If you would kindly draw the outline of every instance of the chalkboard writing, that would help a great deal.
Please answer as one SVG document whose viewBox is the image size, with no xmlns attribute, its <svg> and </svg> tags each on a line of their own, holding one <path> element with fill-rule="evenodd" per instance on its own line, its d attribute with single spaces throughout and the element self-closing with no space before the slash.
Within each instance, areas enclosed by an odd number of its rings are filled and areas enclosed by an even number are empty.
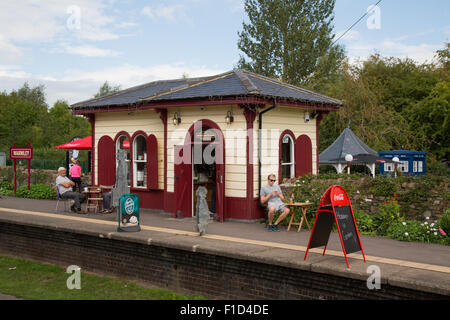
<svg viewBox="0 0 450 320">
<path fill-rule="evenodd" d="M 361 250 L 353 217 L 349 206 L 338 206 L 334 208 L 344 246 L 347 254 L 350 253 L 356 252 Z"/>
<path fill-rule="evenodd" d="M 364 262 L 366 261 L 352 211 L 351 203 L 348 195 L 342 187 L 338 185 L 333 185 L 327 189 L 321 198 L 315 222 L 311 233 L 310 238 L 305 254 L 304 259 L 306 260 L 309 248 L 314 248 L 323 246 L 325 247 L 322 255 L 324 256 L 329 238 L 334 222 L 336 221 L 344 255 L 349 269 L 349 264 L 347 254 L 361 251 L 363 256 Z"/>
</svg>

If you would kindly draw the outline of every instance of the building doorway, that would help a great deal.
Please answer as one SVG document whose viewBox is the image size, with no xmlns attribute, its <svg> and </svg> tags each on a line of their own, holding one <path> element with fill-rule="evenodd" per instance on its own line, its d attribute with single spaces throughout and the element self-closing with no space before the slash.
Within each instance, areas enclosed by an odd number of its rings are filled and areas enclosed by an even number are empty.
<svg viewBox="0 0 450 320">
<path fill-rule="evenodd" d="M 175 146 L 174 150 L 175 154 L 175 188 L 176 207 L 175 212 L 177 216 L 190 217 L 195 216 L 196 207 L 197 201 L 196 192 L 199 186 L 204 186 L 207 190 L 207 201 L 209 210 L 215 213 L 217 218 L 223 222 L 224 206 L 225 166 L 224 161 L 224 138 L 221 130 L 214 122 L 207 120 L 199 120 L 190 128 L 183 146 Z"/>
</svg>

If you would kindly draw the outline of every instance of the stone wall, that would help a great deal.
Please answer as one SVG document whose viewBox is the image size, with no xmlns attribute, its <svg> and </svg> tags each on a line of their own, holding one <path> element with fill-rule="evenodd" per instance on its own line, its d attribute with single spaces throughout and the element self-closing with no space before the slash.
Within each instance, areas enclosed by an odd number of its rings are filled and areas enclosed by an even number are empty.
<svg viewBox="0 0 450 320">
<path fill-rule="evenodd" d="M 369 214 L 377 214 L 379 206 L 384 202 L 396 198 L 399 203 L 401 213 L 408 219 L 423 220 L 428 217 L 432 219 L 437 219 L 441 217 L 449 207 L 450 195 L 449 183 L 450 178 L 446 177 L 435 179 L 437 183 L 433 183 L 433 178 L 414 178 L 402 177 L 401 180 L 386 181 L 395 184 L 395 190 L 392 194 L 386 195 L 377 195 L 374 191 L 374 182 L 373 178 L 356 176 L 354 178 L 350 177 L 331 179 L 323 179 L 315 178 L 302 180 L 301 177 L 298 182 L 303 182 L 303 186 L 297 189 L 294 181 L 288 181 L 281 185 L 284 194 L 288 195 L 296 189 L 296 201 L 306 201 L 304 193 L 310 195 L 308 200 L 317 204 L 315 207 L 317 209 L 320 198 L 325 190 L 332 185 L 342 185 L 349 195 L 353 208 L 361 210 Z M 383 191 L 378 181 L 378 192 Z M 301 192 L 309 188 L 308 192 Z M 386 190 L 390 187 L 386 185 Z"/>
<path fill-rule="evenodd" d="M 0 221 L 0 253 L 13 255 L 63 266 L 76 264 L 83 270 L 138 280 L 182 293 L 198 294 L 217 299 L 447 299 L 448 297 L 437 294 L 387 284 L 383 284 L 380 290 L 368 290 L 366 280 L 361 280 L 305 270 L 268 263 L 210 253 L 194 252 L 189 245 L 184 249 L 164 245 L 164 240 L 149 245 L 146 239 L 139 243 L 125 235 L 120 239 L 109 239 L 84 230 L 83 233 L 51 227 L 25 225 Z"/>
</svg>

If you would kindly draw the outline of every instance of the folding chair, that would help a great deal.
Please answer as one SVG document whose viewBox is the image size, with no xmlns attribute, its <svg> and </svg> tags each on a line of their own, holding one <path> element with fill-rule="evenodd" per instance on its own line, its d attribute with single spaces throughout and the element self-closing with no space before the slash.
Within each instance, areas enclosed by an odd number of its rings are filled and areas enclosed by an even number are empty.
<svg viewBox="0 0 450 320">
<path fill-rule="evenodd" d="M 58 189 L 56 189 L 57 193 L 57 201 L 55 211 L 55 213 L 59 211 L 58 210 L 59 202 L 62 201 L 64 202 L 65 212 L 70 212 L 71 200 L 72 199 L 64 199 L 60 193 L 59 193 Z"/>
</svg>

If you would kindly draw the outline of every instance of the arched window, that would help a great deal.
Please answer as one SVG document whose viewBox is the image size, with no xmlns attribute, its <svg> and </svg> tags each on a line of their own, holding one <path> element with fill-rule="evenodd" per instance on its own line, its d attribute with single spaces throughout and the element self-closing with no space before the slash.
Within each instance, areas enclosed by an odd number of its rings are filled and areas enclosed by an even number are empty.
<svg viewBox="0 0 450 320">
<path fill-rule="evenodd" d="M 119 150 L 125 150 L 127 155 L 127 160 L 128 172 L 127 176 L 128 186 L 130 186 L 130 162 L 131 164 L 130 157 L 130 142 L 128 136 L 124 135 L 121 135 L 116 141 L 116 169 L 117 167 L 117 154 Z"/>
<path fill-rule="evenodd" d="M 281 179 L 287 178 L 290 179 L 295 177 L 294 145 L 294 141 L 293 137 L 289 134 L 283 134 L 281 140 L 281 160 L 280 158 L 281 166 Z"/>
<path fill-rule="evenodd" d="M 138 187 L 147 188 L 147 148 L 146 137 L 139 134 L 134 138 L 133 145 L 133 187 Z"/>
</svg>

